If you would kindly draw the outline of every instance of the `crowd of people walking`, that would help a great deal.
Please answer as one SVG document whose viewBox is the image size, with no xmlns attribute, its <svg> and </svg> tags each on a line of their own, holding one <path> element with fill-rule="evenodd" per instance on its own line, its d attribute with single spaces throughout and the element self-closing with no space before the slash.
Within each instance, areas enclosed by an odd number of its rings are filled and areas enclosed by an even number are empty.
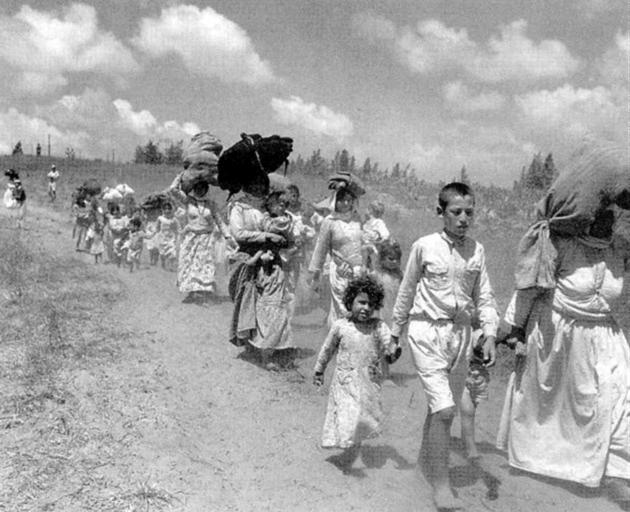
<svg viewBox="0 0 630 512">
<path fill-rule="evenodd" d="M 334 462 L 350 475 L 364 439 L 379 434 L 383 415 L 380 396 L 381 383 L 401 354 L 404 337 L 427 399 L 428 412 L 424 427 L 420 463 L 439 509 L 460 509 L 464 506 L 452 489 L 448 471 L 449 436 L 454 416 L 460 412 L 462 436 L 471 466 L 483 464 L 475 443 L 474 426 L 476 406 L 488 396 L 489 369 L 495 364 L 497 342 L 515 348 L 516 366 L 508 384 L 502 416 L 498 419 L 498 445 L 507 451 L 510 465 L 532 473 L 606 489 L 622 507 L 630 502 L 630 349 L 615 315 L 615 304 L 622 296 L 623 277 L 630 267 L 630 241 L 619 238 L 616 228 L 630 209 L 630 172 L 625 150 L 595 143 L 578 150 L 539 205 L 537 220 L 524 235 L 517 251 L 516 290 L 504 315 L 500 316 L 487 270 L 485 247 L 468 236 L 475 212 L 475 193 L 469 185 L 455 182 L 443 186 L 438 196 L 437 213 L 443 221 L 443 230 L 419 238 L 412 246 L 403 272 L 402 251 L 383 220 L 385 204 L 371 202 L 364 217 L 357 206 L 366 189 L 357 177 L 343 172 L 328 179 L 328 198 L 307 208 L 300 203 L 299 188 L 275 171 L 282 160 L 273 161 L 254 136 L 243 136 L 242 143 L 254 153 L 253 163 L 234 168 L 220 141 L 206 131 L 194 136 L 184 153 L 184 169 L 169 186 L 138 206 L 132 189 L 123 185 L 116 195 L 84 186 L 73 199 L 76 250 L 88 250 L 99 264 L 105 253 L 109 262 L 137 271 L 143 249 L 148 252 L 150 265 L 176 272 L 177 285 L 186 302 L 212 304 L 217 298 L 217 269 L 229 269 L 229 295 L 234 307 L 226 338 L 269 371 L 292 365 L 291 350 L 298 346 L 291 326 L 301 282 L 316 290 L 329 289 L 328 330 L 314 367 L 313 384 L 322 386 L 326 368 L 336 353 L 321 446 L 343 450 Z M 7 208 L 20 208 L 19 179 L 13 170 L 5 198 Z M 217 185 L 231 192 L 226 208 L 222 211 L 209 193 Z M 287 157 L 290 139 L 279 143 Z"/>
</svg>

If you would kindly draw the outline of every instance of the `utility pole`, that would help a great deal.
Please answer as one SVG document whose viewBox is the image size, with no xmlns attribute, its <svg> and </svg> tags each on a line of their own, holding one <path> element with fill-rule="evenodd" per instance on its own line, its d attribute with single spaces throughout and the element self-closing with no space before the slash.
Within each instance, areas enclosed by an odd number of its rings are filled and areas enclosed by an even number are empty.
<svg viewBox="0 0 630 512">
<path fill-rule="evenodd" d="M 51 137 L 49 133 L 48 135 L 48 155 L 49 159 L 51 155 Z"/>
</svg>

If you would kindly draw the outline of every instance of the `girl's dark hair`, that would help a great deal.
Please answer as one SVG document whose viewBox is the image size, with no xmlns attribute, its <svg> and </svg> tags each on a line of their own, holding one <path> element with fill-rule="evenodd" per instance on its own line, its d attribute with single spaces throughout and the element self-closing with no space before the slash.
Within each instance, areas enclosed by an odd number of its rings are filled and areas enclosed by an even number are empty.
<svg viewBox="0 0 630 512">
<path fill-rule="evenodd" d="M 142 222 L 140 218 L 136 217 L 132 217 L 129 222 L 130 226 L 136 227 L 139 228 L 142 226 Z"/>
<path fill-rule="evenodd" d="M 369 275 L 365 275 L 351 280 L 346 288 L 343 298 L 344 305 L 348 311 L 350 311 L 353 303 L 358 294 L 362 293 L 366 293 L 368 297 L 370 305 L 376 310 L 382 309 L 384 298 L 384 288 L 378 281 Z"/>
</svg>

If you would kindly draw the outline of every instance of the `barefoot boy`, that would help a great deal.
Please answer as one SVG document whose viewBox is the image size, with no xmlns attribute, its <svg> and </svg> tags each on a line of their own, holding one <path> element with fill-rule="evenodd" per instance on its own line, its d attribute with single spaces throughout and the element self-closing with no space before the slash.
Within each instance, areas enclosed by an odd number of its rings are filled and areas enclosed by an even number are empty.
<svg viewBox="0 0 630 512">
<path fill-rule="evenodd" d="M 422 237 L 413 244 L 394 308 L 392 324 L 392 341 L 397 342 L 403 328 L 408 323 L 408 340 L 412 356 L 427 398 L 428 412 L 424 427 L 421 455 L 421 461 L 425 475 L 432 486 L 435 503 L 438 508 L 462 508 L 462 502 L 455 497 L 449 482 L 448 467 L 450 429 L 456 411 L 454 389 L 462 389 L 465 376 L 453 371 L 466 361 L 471 342 L 471 318 L 478 312 L 483 332 L 483 355 L 486 367 L 494 364 L 496 351 L 495 346 L 498 315 L 486 268 L 483 246 L 465 235 L 472 222 L 474 211 L 474 194 L 468 185 L 455 182 L 447 185 L 440 191 L 437 211 L 444 221 L 444 231 Z"/>
</svg>

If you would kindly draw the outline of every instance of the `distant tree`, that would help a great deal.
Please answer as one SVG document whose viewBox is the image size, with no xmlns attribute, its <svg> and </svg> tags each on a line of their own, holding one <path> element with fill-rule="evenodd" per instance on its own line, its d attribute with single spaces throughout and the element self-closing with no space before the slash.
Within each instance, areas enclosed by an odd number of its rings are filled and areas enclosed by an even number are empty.
<svg viewBox="0 0 630 512">
<path fill-rule="evenodd" d="M 470 185 L 471 184 L 469 176 L 467 172 L 466 167 L 467 166 L 463 165 L 460 171 L 459 181 L 468 185 Z"/>
<path fill-rule="evenodd" d="M 372 168 L 370 159 L 368 156 L 365 161 L 361 169 L 361 174 L 364 178 L 368 178 L 371 176 L 372 172 Z"/>
<path fill-rule="evenodd" d="M 539 153 L 534 156 L 525 176 L 525 189 L 532 192 L 539 192 L 545 189 L 545 185 L 546 181 L 544 175 L 544 166 L 541 154 Z"/>
<path fill-rule="evenodd" d="M 551 185 L 557 177 L 558 173 L 555 167 L 555 164 L 551 153 L 549 153 L 546 158 L 543 165 L 543 182 L 544 190 L 548 190 Z"/>
<path fill-rule="evenodd" d="M 391 178 L 395 179 L 399 179 L 401 177 L 401 173 L 400 164 L 396 162 L 392 169 L 391 174 Z"/>
<path fill-rule="evenodd" d="M 180 142 L 175 143 L 171 143 L 165 152 L 164 157 L 165 164 L 178 166 L 183 163 L 183 140 L 178 141 Z"/>
<path fill-rule="evenodd" d="M 135 163 L 142 163 L 154 165 L 161 164 L 164 160 L 164 155 L 160 151 L 158 145 L 149 140 L 149 142 L 144 146 L 137 146 L 135 151 L 134 160 Z"/>
<path fill-rule="evenodd" d="M 139 164 L 141 164 L 145 163 L 144 149 L 142 146 L 138 146 L 135 148 L 134 159 L 134 163 Z"/>
<path fill-rule="evenodd" d="M 339 155 L 339 161 L 338 159 L 339 165 L 338 170 L 341 172 L 350 172 L 350 160 L 348 151 L 344 148 Z"/>
<path fill-rule="evenodd" d="M 42 147 L 40 143 L 37 143 L 36 148 L 36 156 L 39 157 L 41 156 Z"/>
<path fill-rule="evenodd" d="M 18 141 L 14 147 L 12 151 L 12 155 L 22 155 L 23 153 L 22 145 L 21 141 Z"/>
</svg>

